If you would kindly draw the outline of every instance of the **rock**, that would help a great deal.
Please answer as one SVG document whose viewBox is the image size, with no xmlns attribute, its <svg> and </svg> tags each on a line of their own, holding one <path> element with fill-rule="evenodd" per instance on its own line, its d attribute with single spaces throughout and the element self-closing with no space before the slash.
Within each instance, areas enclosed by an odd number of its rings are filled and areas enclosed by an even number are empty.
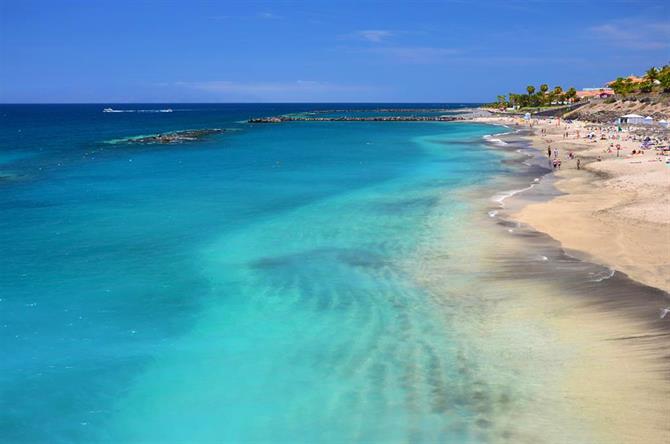
<svg viewBox="0 0 670 444">
<path fill-rule="evenodd" d="M 167 144 L 189 142 L 197 141 L 205 137 L 216 134 L 223 133 L 225 129 L 199 129 L 197 130 L 184 130 L 149 136 L 133 137 L 126 138 L 119 141 L 121 143 L 144 144 Z"/>
</svg>

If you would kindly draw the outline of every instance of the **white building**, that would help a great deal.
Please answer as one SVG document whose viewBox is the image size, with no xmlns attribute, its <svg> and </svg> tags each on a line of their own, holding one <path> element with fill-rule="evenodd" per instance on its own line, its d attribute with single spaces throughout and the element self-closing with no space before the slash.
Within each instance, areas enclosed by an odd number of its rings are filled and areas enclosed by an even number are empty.
<svg viewBox="0 0 670 444">
<path fill-rule="evenodd" d="M 622 124 L 644 124 L 645 122 L 645 117 L 640 115 L 634 114 L 629 114 L 620 117 L 617 119 L 617 123 Z"/>
</svg>

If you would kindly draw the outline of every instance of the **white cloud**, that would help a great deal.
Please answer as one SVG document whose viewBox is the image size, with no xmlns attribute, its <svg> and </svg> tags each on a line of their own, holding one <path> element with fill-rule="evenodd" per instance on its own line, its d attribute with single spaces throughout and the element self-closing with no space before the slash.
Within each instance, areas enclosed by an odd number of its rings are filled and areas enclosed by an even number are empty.
<svg viewBox="0 0 670 444">
<path fill-rule="evenodd" d="M 361 30 L 353 33 L 353 36 L 366 41 L 374 43 L 380 43 L 393 36 L 393 32 L 386 30 Z"/>
<path fill-rule="evenodd" d="M 265 11 L 259 13 L 258 16 L 259 17 L 263 19 L 270 20 L 279 20 L 283 19 L 283 16 L 280 16 L 270 12 Z"/>
<path fill-rule="evenodd" d="M 630 49 L 643 50 L 656 50 L 670 48 L 670 22 L 651 22 L 646 20 L 636 19 L 625 19 L 602 24 L 591 27 L 589 30 L 592 35 L 616 46 Z"/>
</svg>

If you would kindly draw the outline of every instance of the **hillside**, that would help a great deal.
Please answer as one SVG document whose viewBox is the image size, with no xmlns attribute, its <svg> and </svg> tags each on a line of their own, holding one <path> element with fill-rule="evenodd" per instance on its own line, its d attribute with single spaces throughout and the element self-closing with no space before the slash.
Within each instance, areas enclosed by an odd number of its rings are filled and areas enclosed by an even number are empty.
<svg viewBox="0 0 670 444">
<path fill-rule="evenodd" d="M 610 123 L 620 116 L 628 114 L 636 114 L 653 117 L 657 121 L 663 119 L 670 120 L 670 95 L 666 94 L 656 95 L 638 95 L 621 99 L 616 99 L 592 100 L 577 109 L 565 114 L 563 118 L 570 118 L 597 122 Z"/>
</svg>

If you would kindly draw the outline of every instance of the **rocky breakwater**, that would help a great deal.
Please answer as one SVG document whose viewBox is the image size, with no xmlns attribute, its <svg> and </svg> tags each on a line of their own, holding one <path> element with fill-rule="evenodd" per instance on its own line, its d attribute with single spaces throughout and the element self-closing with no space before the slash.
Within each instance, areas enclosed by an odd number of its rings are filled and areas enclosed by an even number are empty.
<svg viewBox="0 0 670 444">
<path fill-rule="evenodd" d="M 227 130 L 215 128 L 213 129 L 184 130 L 152 135 L 130 137 L 114 141 L 114 143 L 149 144 L 172 144 L 198 141 L 209 136 L 225 132 Z"/>
<path fill-rule="evenodd" d="M 342 116 L 332 117 L 318 117 L 296 116 L 277 116 L 273 117 L 252 118 L 248 120 L 248 123 L 274 123 L 291 122 L 314 121 L 337 121 L 366 122 L 373 121 L 373 122 L 424 121 L 448 121 L 463 120 L 463 117 L 457 116 L 379 116 L 357 117 Z"/>
</svg>

